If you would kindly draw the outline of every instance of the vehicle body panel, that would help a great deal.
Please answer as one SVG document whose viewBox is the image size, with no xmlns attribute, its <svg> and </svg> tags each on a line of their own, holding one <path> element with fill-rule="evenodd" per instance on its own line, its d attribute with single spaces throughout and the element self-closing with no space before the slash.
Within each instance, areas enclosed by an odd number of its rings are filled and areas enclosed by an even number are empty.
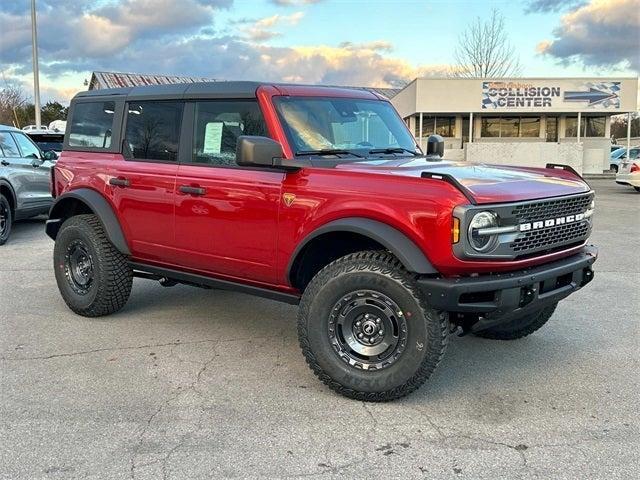
<svg viewBox="0 0 640 480">
<path fill-rule="evenodd" d="M 53 202 L 49 189 L 49 182 L 51 169 L 54 163 L 48 160 L 42 160 L 42 155 L 37 146 L 22 132 L 11 127 L 0 127 L 0 133 L 9 138 L 15 145 L 20 156 L 14 156 L 4 155 L 0 149 L 0 180 L 11 188 L 14 196 L 15 206 L 14 219 L 20 219 L 46 213 Z M 29 141 L 38 152 L 38 158 L 31 156 L 27 157 L 19 144 L 25 141 Z M 16 141 L 20 138 L 21 142 Z"/>
<path fill-rule="evenodd" d="M 134 260 L 199 272 L 207 275 L 236 279 L 283 291 L 293 291 L 287 270 L 297 246 L 315 230 L 332 221 L 350 217 L 371 219 L 390 225 L 415 243 L 441 275 L 448 277 L 515 270 L 542 264 L 574 254 L 582 245 L 551 253 L 518 260 L 460 260 L 452 252 L 451 233 L 454 207 L 469 204 L 469 195 L 475 203 L 486 205 L 586 193 L 591 188 L 573 172 L 555 169 L 516 168 L 408 157 L 383 156 L 366 162 L 354 161 L 330 167 L 307 167 L 288 172 L 244 167 L 220 168 L 185 164 L 129 161 L 119 154 L 63 151 L 56 169 L 56 193 L 79 187 L 92 188 L 106 196 L 117 214 L 130 244 Z M 268 135 L 283 146 L 284 164 L 296 162 L 272 100 L 276 95 L 311 96 L 340 96 L 385 101 L 369 91 L 316 87 L 261 85 L 254 91 L 265 119 Z M 204 187 L 207 194 L 197 197 L 178 193 L 181 185 Z M 464 192 L 454 185 L 436 178 L 422 178 L 422 172 L 454 176 Z M 125 177 L 131 186 L 124 188 L 109 185 L 109 178 Z M 286 206 L 282 200 L 284 194 L 292 201 Z"/>
<path fill-rule="evenodd" d="M 625 160 L 621 165 L 619 171 L 616 176 L 616 183 L 623 185 L 634 186 L 632 187 L 640 188 L 640 161 L 631 161 Z M 632 172 L 631 173 L 631 168 L 634 164 L 639 167 Z"/>
<path fill-rule="evenodd" d="M 281 185 L 285 174 L 281 171 L 190 165 L 183 164 L 179 166 L 175 202 L 175 239 L 179 264 L 211 273 L 216 273 L 241 279 L 248 279 L 268 283 L 276 283 L 275 267 Z M 180 192 L 181 185 L 205 189 L 205 195 L 192 195 Z"/>
</svg>

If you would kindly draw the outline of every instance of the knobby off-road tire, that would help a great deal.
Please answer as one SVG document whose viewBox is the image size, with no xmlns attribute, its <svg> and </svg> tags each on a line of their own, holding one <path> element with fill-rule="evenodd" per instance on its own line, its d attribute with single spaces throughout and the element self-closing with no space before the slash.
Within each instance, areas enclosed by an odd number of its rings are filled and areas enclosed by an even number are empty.
<svg viewBox="0 0 640 480">
<path fill-rule="evenodd" d="M 558 304 L 556 303 L 540 309 L 527 315 L 514 319 L 504 324 L 498 325 L 475 333 L 476 336 L 489 339 L 506 340 L 512 340 L 522 338 L 529 335 L 542 327 L 552 316 Z"/>
<path fill-rule="evenodd" d="M 57 236 L 54 249 L 54 268 L 57 283 L 62 296 L 69 308 L 76 313 L 88 317 L 95 317 L 107 315 L 118 311 L 126 304 L 132 288 L 133 272 L 125 257 L 110 243 L 98 218 L 94 215 L 79 215 L 70 218 L 64 222 Z"/>
<path fill-rule="evenodd" d="M 417 288 L 415 276 L 405 270 L 401 263 L 391 254 L 383 251 L 364 251 L 345 256 L 328 265 L 317 274 L 308 285 L 301 300 L 298 317 L 298 335 L 301 348 L 308 364 L 319 379 L 336 392 L 350 398 L 366 401 L 388 401 L 402 397 L 417 389 L 430 377 L 445 353 L 449 331 L 448 316 L 430 308 Z M 384 349 L 388 342 L 390 346 L 380 355 L 358 356 L 358 352 Z M 364 338 L 358 341 L 360 333 Z"/>
<path fill-rule="evenodd" d="M 4 195 L 0 194 L 0 246 L 6 243 L 10 235 L 12 227 L 13 218 L 10 204 L 8 200 Z"/>
</svg>

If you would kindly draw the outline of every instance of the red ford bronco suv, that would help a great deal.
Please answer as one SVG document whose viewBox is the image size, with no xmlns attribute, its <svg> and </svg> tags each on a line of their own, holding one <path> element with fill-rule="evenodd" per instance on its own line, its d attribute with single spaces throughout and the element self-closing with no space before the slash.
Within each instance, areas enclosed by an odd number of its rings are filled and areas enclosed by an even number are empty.
<svg viewBox="0 0 640 480">
<path fill-rule="evenodd" d="M 418 388 L 432 373 L 444 355 L 449 333 L 469 333 L 492 339 L 516 339 L 532 333 L 548 321 L 560 301 L 592 280 L 597 250 L 586 244 L 592 227 L 594 193 L 572 168 L 550 164 L 545 168 L 504 167 L 443 160 L 442 138 L 430 136 L 425 155 L 388 100 L 369 91 L 337 88 L 233 82 L 218 82 L 80 92 L 72 101 L 63 152 L 52 174 L 52 194 L 56 197 L 45 232 L 54 240 L 54 272 L 63 299 L 74 312 L 87 316 L 108 315 L 126 304 L 134 277 L 153 279 L 168 287 L 177 283 L 241 291 L 299 305 L 298 336 L 306 361 L 320 379 L 337 392 L 360 400 L 381 401 L 398 398 Z"/>
</svg>

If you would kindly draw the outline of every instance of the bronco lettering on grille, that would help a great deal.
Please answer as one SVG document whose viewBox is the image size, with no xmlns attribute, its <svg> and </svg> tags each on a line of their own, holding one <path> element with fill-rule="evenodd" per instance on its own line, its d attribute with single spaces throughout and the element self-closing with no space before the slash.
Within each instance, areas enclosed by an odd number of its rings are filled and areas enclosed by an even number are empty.
<svg viewBox="0 0 640 480">
<path fill-rule="evenodd" d="M 582 220 L 586 217 L 584 213 L 578 213 L 580 214 L 571 215 L 538 221 L 526 223 L 522 223 L 518 226 L 520 231 L 526 231 L 535 230 L 571 223 L 577 222 Z"/>
</svg>

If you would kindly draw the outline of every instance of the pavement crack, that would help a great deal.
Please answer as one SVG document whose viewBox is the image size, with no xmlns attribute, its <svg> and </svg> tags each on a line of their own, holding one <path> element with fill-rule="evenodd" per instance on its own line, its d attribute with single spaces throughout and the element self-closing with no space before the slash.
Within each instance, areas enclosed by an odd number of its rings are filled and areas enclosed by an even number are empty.
<svg viewBox="0 0 640 480">
<path fill-rule="evenodd" d="M 16 358 L 1 356 L 0 361 L 18 361 L 41 360 L 45 360 L 57 358 L 70 357 L 86 355 L 97 353 L 115 351 L 125 351 L 164 347 L 170 346 L 189 345 L 212 342 L 216 342 L 216 339 L 210 339 L 206 340 L 184 342 L 176 341 L 164 343 L 149 344 L 134 346 L 114 347 L 94 349 L 74 352 L 68 352 L 41 356 L 21 357 L 14 357 Z"/>
<path fill-rule="evenodd" d="M 214 339 L 209 339 L 190 341 L 177 341 L 162 343 L 133 346 L 99 348 L 74 352 L 69 352 L 38 356 L 24 357 L 11 357 L 1 356 L 0 361 L 18 361 L 45 360 L 86 355 L 97 353 L 113 351 L 126 351 L 146 349 L 151 348 L 170 347 L 201 344 L 208 343 L 224 343 L 242 341 L 246 341 L 246 338 L 235 338 L 226 340 Z M 264 339 L 279 338 L 274 336 L 272 337 L 264 337 Z"/>
</svg>

